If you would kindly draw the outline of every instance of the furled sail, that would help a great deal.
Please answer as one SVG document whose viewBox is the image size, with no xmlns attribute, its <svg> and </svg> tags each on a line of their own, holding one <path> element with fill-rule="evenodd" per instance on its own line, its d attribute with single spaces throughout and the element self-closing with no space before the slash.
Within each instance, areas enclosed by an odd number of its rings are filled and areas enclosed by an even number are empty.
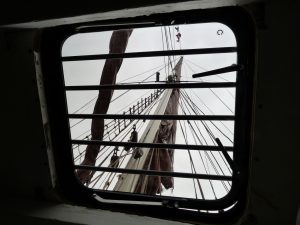
<svg viewBox="0 0 300 225">
<path fill-rule="evenodd" d="M 149 194 L 154 195 L 162 192 L 162 185 L 167 189 L 174 187 L 173 177 L 164 177 L 133 174 L 127 174 L 125 173 L 120 176 L 114 188 L 115 191 Z M 173 172 L 174 150 L 172 149 L 159 149 L 143 148 L 140 150 L 144 153 L 139 157 L 135 157 L 135 154 L 130 158 L 126 166 L 127 169 L 133 169 L 152 170 Z M 176 132 L 176 120 L 150 120 L 139 141 L 141 143 L 156 143 L 175 144 Z M 166 89 L 163 94 L 155 111 L 154 114 L 159 115 L 165 114 L 166 115 L 177 115 L 178 113 L 179 89 Z M 180 81 L 181 75 L 181 69 L 183 58 L 181 57 L 173 70 L 173 74 L 168 77 L 167 82 L 176 82 Z M 133 152 L 139 149 L 137 148 Z"/>
<path fill-rule="evenodd" d="M 129 38 L 132 32 L 132 29 L 128 29 L 126 30 L 121 30 L 113 31 L 110 41 L 109 46 L 109 54 L 120 53 L 124 53 L 126 49 Z M 122 58 L 118 58 L 114 59 L 107 59 L 103 68 L 102 75 L 100 81 L 100 85 L 104 85 L 115 84 L 117 74 L 122 64 L 123 60 Z M 99 90 L 98 97 L 94 109 L 93 114 L 106 114 L 113 94 L 113 90 L 108 90 Z M 104 131 L 104 119 L 97 118 L 93 118 L 91 126 L 91 140 L 102 140 Z M 99 153 L 100 145 L 88 145 L 86 149 L 85 157 L 81 165 L 87 165 L 94 166 L 95 164 L 98 153 Z M 78 170 L 77 174 L 79 178 L 83 183 L 87 183 L 91 177 L 91 172 L 87 170 Z"/>
<path fill-rule="evenodd" d="M 148 170 L 166 171 L 171 172 L 173 171 L 174 151 L 173 149 L 162 149 L 152 148 L 148 153 L 143 169 Z M 167 189 L 174 187 L 174 182 L 173 177 L 169 177 L 151 176 L 143 175 L 139 177 L 139 179 L 135 191 L 137 193 L 148 194 L 153 195 L 161 193 L 162 189 L 162 185 Z M 154 143 L 175 144 L 176 135 L 177 121 L 175 120 L 162 120 L 158 129 L 155 135 Z M 178 115 L 179 94 L 180 96 L 179 89 L 173 89 L 170 97 L 164 115 Z M 180 81 L 181 75 L 181 70 L 183 58 L 182 56 L 174 68 L 175 75 L 169 76 L 169 82 Z"/>
</svg>

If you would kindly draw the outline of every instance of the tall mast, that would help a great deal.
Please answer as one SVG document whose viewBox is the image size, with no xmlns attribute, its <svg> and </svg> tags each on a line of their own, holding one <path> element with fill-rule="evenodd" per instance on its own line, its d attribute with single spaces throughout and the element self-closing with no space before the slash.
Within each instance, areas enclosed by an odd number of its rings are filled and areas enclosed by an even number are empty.
<svg viewBox="0 0 300 225">
<path fill-rule="evenodd" d="M 155 194 L 161 192 L 161 184 L 167 189 L 173 187 L 173 177 L 165 177 L 161 178 L 157 176 L 148 176 L 136 174 L 122 174 L 114 188 L 115 191 L 132 192 L 146 194 Z M 141 157 L 136 159 L 133 155 L 127 164 L 126 168 L 131 169 L 159 170 L 162 171 L 173 171 L 173 149 L 158 149 L 142 148 L 141 150 L 143 153 Z M 141 143 L 163 143 L 174 144 L 176 135 L 176 120 L 150 120 L 139 141 Z M 166 89 L 162 97 L 160 102 L 155 111 L 154 114 L 158 115 L 169 114 L 174 115 L 178 114 L 179 89 Z M 180 81 L 181 75 L 181 69 L 183 58 L 182 56 L 174 68 L 174 74 L 168 77 L 168 82 Z"/>
</svg>

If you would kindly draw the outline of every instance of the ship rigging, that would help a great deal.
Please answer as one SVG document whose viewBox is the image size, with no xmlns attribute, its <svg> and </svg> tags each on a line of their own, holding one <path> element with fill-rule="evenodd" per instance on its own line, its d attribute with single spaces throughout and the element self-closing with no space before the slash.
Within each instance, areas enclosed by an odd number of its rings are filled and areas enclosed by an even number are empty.
<svg viewBox="0 0 300 225">
<path fill-rule="evenodd" d="M 234 105 L 235 97 L 234 88 L 206 88 L 206 92 L 201 97 L 201 92 L 196 89 L 196 85 L 207 82 L 204 77 L 195 78 L 186 74 L 196 74 L 205 69 L 188 57 L 176 56 L 164 56 L 161 65 L 151 68 L 122 80 L 118 75 L 123 59 L 107 59 L 103 67 L 100 85 L 116 85 L 123 89 L 127 86 L 132 87 L 126 90 L 102 89 L 96 96 L 91 98 L 70 114 L 70 128 L 75 130 L 85 122 L 90 121 L 91 127 L 85 130 L 81 130 L 73 139 L 82 141 L 77 144 L 73 143 L 74 164 L 78 165 L 77 174 L 80 181 L 88 187 L 94 189 L 154 195 L 165 195 L 185 197 L 191 197 L 197 199 L 218 199 L 227 194 L 231 188 L 232 164 L 232 153 L 234 141 L 234 123 L 231 121 L 234 115 Z M 136 31 L 129 30 L 113 31 L 110 41 L 110 49 L 109 54 L 124 53 L 132 35 Z M 161 31 L 163 50 L 175 50 L 175 36 L 180 50 L 182 35 L 177 27 L 163 27 Z M 134 99 L 127 100 L 128 104 L 115 107 L 113 115 L 111 106 L 125 99 L 129 92 L 134 92 L 135 85 L 148 85 L 149 89 L 142 92 L 137 92 Z M 227 113 L 223 116 L 219 116 L 217 110 L 207 103 L 203 96 L 209 96 L 222 106 L 222 111 Z M 217 75 L 210 79 L 222 83 L 230 83 L 231 81 L 222 76 Z M 93 114 L 97 117 L 84 116 L 86 112 L 94 105 Z M 209 175 L 211 179 L 202 179 L 196 174 L 204 174 Z M 89 166 L 96 166 L 103 171 L 88 170 Z M 186 84 L 186 88 L 176 88 L 177 84 Z M 173 116 L 173 118 L 164 119 L 164 115 Z M 144 143 L 152 145 L 152 147 L 143 147 Z M 157 89 L 150 89 L 152 85 L 156 85 Z M 195 175 L 196 177 L 188 176 L 187 174 Z M 89 141 L 84 145 L 84 140 Z M 168 85 L 172 85 L 168 88 L 164 88 Z M 190 188 L 186 189 L 189 184 Z"/>
</svg>

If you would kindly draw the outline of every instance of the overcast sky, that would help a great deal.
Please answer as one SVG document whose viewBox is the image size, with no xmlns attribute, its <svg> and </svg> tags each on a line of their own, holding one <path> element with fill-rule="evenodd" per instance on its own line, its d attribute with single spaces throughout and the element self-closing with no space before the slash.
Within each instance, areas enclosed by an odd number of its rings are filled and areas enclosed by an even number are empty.
<svg viewBox="0 0 300 225">
<path fill-rule="evenodd" d="M 236 40 L 232 31 L 225 25 L 218 23 L 209 23 L 205 24 L 185 25 L 179 25 L 179 31 L 181 35 L 180 43 L 176 41 L 176 31 L 173 26 L 170 26 L 170 34 L 172 41 L 173 48 L 178 49 L 184 49 L 218 47 L 231 47 L 236 46 Z M 231 88 L 229 89 L 218 89 L 186 90 L 193 102 L 207 115 L 212 114 L 233 115 L 235 105 L 235 89 Z M 86 55 L 91 54 L 104 54 L 108 53 L 109 42 L 112 32 L 98 32 L 94 33 L 77 34 L 72 36 L 65 41 L 62 50 L 62 56 Z M 192 55 L 184 56 L 184 62 L 182 68 L 182 76 L 181 80 L 188 81 L 196 81 L 192 78 L 192 74 L 231 65 L 237 63 L 236 53 L 228 53 L 224 54 Z M 66 85 L 98 85 L 105 60 L 91 60 L 89 61 L 63 62 L 63 66 Z M 166 57 L 150 57 L 142 58 L 124 59 L 120 70 L 117 76 L 117 82 L 139 82 L 162 68 L 167 61 Z M 134 29 L 128 43 L 126 52 L 151 51 L 166 49 L 166 44 L 162 40 L 162 30 L 159 26 L 154 28 L 146 28 Z M 68 109 L 69 113 L 73 113 L 85 104 L 97 96 L 97 91 L 67 92 Z M 109 112 L 114 113 L 125 107 L 124 111 L 127 110 L 130 103 L 135 104 L 138 98 L 143 95 L 148 96 L 149 90 L 135 90 L 130 92 L 115 101 L 110 105 Z M 192 179 L 175 178 L 175 187 L 173 191 L 164 191 L 165 195 L 188 197 L 195 198 L 194 184 Z M 175 151 L 174 166 L 174 171 L 183 172 L 191 172 L 189 156 L 186 151 Z M 206 162 L 204 166 L 197 151 L 191 151 L 192 156 L 198 173 L 205 173 L 205 166 L 211 174 L 216 174 L 206 155 L 202 151 L 201 153 Z M 71 128 L 72 138 L 76 138 L 83 133 L 88 132 L 80 138 L 89 134 L 91 120 L 86 120 Z M 218 76 L 207 77 L 197 81 L 211 81 L 216 82 L 235 81 L 235 73 L 228 73 Z M 233 122 L 224 122 L 229 131 L 220 122 L 216 122 L 219 128 L 233 140 Z M 214 196 L 208 181 L 201 180 L 201 185 L 205 193 L 205 198 L 213 200 Z M 213 183 L 218 199 L 227 193 L 220 181 L 214 181 Z M 223 144 L 227 146 L 233 145 L 220 132 L 210 125 L 215 135 L 221 139 Z M 227 176 L 229 172 L 222 160 L 220 154 L 213 153 L 215 158 L 220 164 Z M 77 113 L 92 113 L 95 101 L 91 101 L 84 109 Z M 177 129 L 177 138 L 176 143 L 184 144 L 185 140 L 178 124 Z M 189 144 L 196 144 L 193 140 L 191 132 L 187 130 Z M 168 69 L 161 69 L 161 80 L 165 79 Z M 206 133 L 204 127 L 200 127 L 203 131 L 203 136 L 208 139 L 208 144 L 213 144 Z M 113 98 L 124 92 L 124 90 L 114 92 Z M 71 126 L 78 122 L 77 120 L 70 121 Z M 146 81 L 155 81 L 155 76 L 152 77 Z M 147 72 L 132 79 L 129 78 L 142 73 Z M 75 157 L 79 153 L 74 150 Z M 126 166 L 126 159 L 122 165 Z M 84 146 L 79 150 L 81 151 L 86 147 Z M 221 101 L 226 102 L 225 106 Z M 222 32 L 222 36 L 217 34 Z M 178 113 L 183 113 L 180 109 Z M 108 162 L 104 165 L 108 166 Z M 199 190 L 197 192 L 199 198 Z M 169 26 L 167 30 L 169 33 Z"/>
</svg>

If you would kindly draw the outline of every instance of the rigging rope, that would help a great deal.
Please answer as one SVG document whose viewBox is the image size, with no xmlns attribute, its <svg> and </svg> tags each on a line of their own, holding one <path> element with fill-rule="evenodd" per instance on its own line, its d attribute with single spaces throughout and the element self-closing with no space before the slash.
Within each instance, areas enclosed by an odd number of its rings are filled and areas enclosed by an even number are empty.
<svg viewBox="0 0 300 225">
<path fill-rule="evenodd" d="M 120 124 L 119 122 L 118 125 L 118 129 L 117 126 L 114 124 L 113 124 L 109 126 L 107 125 L 113 123 L 113 122 L 116 123 L 116 120 L 112 120 L 112 121 L 105 125 L 106 131 L 105 129 L 105 133 L 103 137 L 104 138 L 105 138 L 109 137 L 110 140 L 110 134 L 112 132 L 114 132 L 115 136 L 117 136 L 116 130 L 119 129 L 119 134 L 131 124 L 134 120 L 129 120 L 129 122 L 127 125 L 125 120 L 121 120 Z M 163 90 L 156 90 L 155 92 L 154 90 L 153 99 L 152 96 L 151 98 L 152 94 L 146 98 L 150 101 L 150 105 L 148 101 L 148 104 L 146 105 L 145 103 L 145 108 L 141 107 L 142 108 L 139 113 L 141 113 L 145 110 L 146 110 L 145 113 L 149 110 L 151 110 L 157 103 L 157 101 L 163 92 Z M 124 127 L 123 130 L 120 130 L 120 126 L 123 126 L 123 122 L 124 123 Z M 87 138 L 91 136 L 91 134 L 86 137 Z M 73 146 L 73 149 L 77 147 L 75 146 Z M 113 127 L 109 130 L 107 130 L 111 127 Z M 126 111 L 129 112 L 130 110 Z M 118 121 L 120 121 L 119 119 Z"/>
<path fill-rule="evenodd" d="M 194 106 L 195 111 L 199 110 L 201 113 L 198 114 L 202 115 L 200 114 L 205 115 L 205 114 L 191 99 L 188 95 L 184 89 L 182 93 L 183 94 L 185 98 L 187 98 L 188 101 L 187 102 L 190 106 L 192 109 Z M 219 126 L 216 126 L 214 122 L 210 120 L 209 122 L 225 137 L 233 144 L 233 141 L 222 131 L 217 127 Z M 209 128 L 209 133 L 211 133 L 213 138 L 215 139 L 215 138 L 213 134 Z M 190 105 L 191 103 L 192 105 L 192 106 Z"/>
<path fill-rule="evenodd" d="M 218 170 L 210 157 L 207 152 L 206 150 L 205 153 L 205 154 L 208 158 L 213 168 L 218 175 L 220 175 L 219 174 Z M 223 176 L 225 174 L 220 165 L 214 156 L 211 151 L 209 151 L 216 162 Z M 209 135 L 210 139 L 212 134 L 213 133 L 210 133 L 209 129 L 204 121 L 201 121 L 202 124 L 206 130 Z M 228 189 L 224 182 L 225 181 L 221 181 L 225 189 L 228 191 Z M 199 126 L 197 126 L 195 121 L 193 121 L 195 124 L 200 134 L 201 134 L 201 131 L 199 130 Z M 188 111 L 189 111 L 185 102 L 183 102 Z M 195 133 L 196 137 L 200 140 L 197 134 L 198 133 Z M 185 115 L 186 115 L 186 113 L 184 109 L 182 108 Z M 191 126 L 193 125 L 191 123 L 187 123 Z M 214 139 L 212 139 L 214 145 L 217 145 L 214 143 Z M 186 101 L 187 101 L 184 97 L 183 99 Z M 207 143 L 205 139 L 204 139 L 206 143 Z M 192 129 L 193 131 L 195 130 L 193 129 Z M 195 113 L 197 114 L 196 111 Z M 225 161 L 224 163 L 226 163 Z"/>
<path fill-rule="evenodd" d="M 73 113 L 73 114 L 77 113 L 77 112 L 85 107 L 86 107 L 81 113 L 85 111 L 93 105 L 89 105 L 91 102 L 97 99 L 98 95 L 94 97 L 89 101 Z M 118 96 L 117 96 L 110 101 L 110 104 L 114 102 L 116 100 L 123 96 L 130 91 L 133 91 L 130 89 L 125 91 Z M 141 83 L 147 80 L 151 77 L 157 74 L 155 73 L 158 72 L 164 69 L 167 65 L 164 65 L 163 67 L 154 73 L 151 74 L 147 77 L 138 83 Z M 72 128 L 87 119 L 81 119 L 81 120 L 70 126 L 70 128 Z M 126 79 L 121 82 L 123 82 L 127 80 L 135 77 L 147 73 L 146 72 L 136 75 L 133 76 L 133 77 Z M 147 71 L 148 72 L 156 68 L 162 67 L 160 66 Z M 177 60 L 180 57 L 177 57 L 177 58 L 173 60 L 173 62 Z M 69 120 L 72 121 L 73 119 Z"/>
<path fill-rule="evenodd" d="M 208 88 L 213 94 L 216 98 L 217 96 L 217 100 L 218 98 L 220 102 L 221 101 L 224 106 L 232 113 L 234 114 L 234 113 L 231 109 L 218 95 L 210 88 Z M 194 73 L 197 73 L 189 66 L 190 65 L 186 63 L 187 67 Z M 200 78 L 198 79 L 202 82 L 204 82 L 202 78 Z"/>
<path fill-rule="evenodd" d="M 114 150 L 114 146 L 105 146 L 100 150 L 101 152 L 104 148 L 108 148 L 97 157 L 97 162 L 111 147 L 112 149 L 108 154 L 98 165 L 98 167 L 102 166 L 104 163 L 113 152 Z M 127 133 L 123 134 L 122 138 L 117 136 L 113 138 L 118 140 L 115 141 L 123 141 L 129 134 L 131 129 L 128 129 Z M 103 172 L 99 175 L 92 181 L 90 183 L 94 182 L 96 179 L 96 178 L 98 179 L 94 184 L 92 187 L 93 188 L 98 182 L 101 178 L 106 172 Z M 123 158 L 119 166 L 120 168 L 122 164 L 122 163 L 124 159 Z M 135 123 L 137 124 L 141 121 L 139 120 Z M 121 155 L 123 153 L 124 149 L 121 151 Z M 138 130 L 142 127 L 141 126 L 137 128 Z M 103 182 L 102 182 L 99 187 L 99 188 L 101 187 Z M 128 126 L 127 128 L 129 128 Z M 109 172 L 108 174 L 110 174 Z"/>
<path fill-rule="evenodd" d="M 195 95 L 193 96 L 197 96 L 196 97 L 208 110 L 212 115 L 215 115 L 212 111 L 204 102 L 192 89 L 190 91 Z M 225 129 L 233 135 L 233 133 L 222 121 L 218 121 L 224 126 Z M 193 99 L 192 102 L 194 102 Z M 199 109 L 200 111 L 200 108 Z"/>
<path fill-rule="evenodd" d="M 115 177 L 117 173 L 113 172 L 112 173 L 108 172 L 108 174 L 104 180 L 102 182 L 99 186 L 100 189 L 102 185 L 105 180 L 107 180 L 108 184 L 110 184 L 105 187 L 107 189 L 108 189 L 110 185 L 112 182 L 112 181 Z M 124 148 L 121 152 L 119 159 L 122 158 L 120 163 L 119 167 L 121 167 L 125 159 L 125 157 L 123 157 L 122 153 L 124 152 Z M 139 132 L 141 128 L 143 124 L 144 123 L 140 120 L 139 119 L 136 123 L 137 125 L 140 121 L 141 123 L 137 129 Z M 128 137 L 128 135 L 126 135 L 120 140 L 117 141 L 122 141 L 126 138 L 124 137 Z M 99 164 L 100 167 L 103 163 L 108 157 L 106 157 L 102 162 L 102 164 L 101 165 Z M 131 152 L 132 153 L 126 153 L 126 155 L 129 155 L 133 153 L 133 149 Z M 113 151 L 112 149 L 112 152 L 107 156 L 111 156 L 110 155 Z M 113 176 L 110 176 L 109 174 L 113 174 Z M 102 176 L 104 173 L 106 172 L 102 172 Z M 98 181 L 94 184 L 96 185 L 96 184 Z M 112 180 L 109 180 L 110 179 Z"/>
<path fill-rule="evenodd" d="M 208 71 L 207 69 L 203 67 L 198 65 L 191 60 L 190 59 L 186 59 L 186 60 L 195 66 L 201 69 L 206 72 Z M 230 80 L 226 79 L 219 75 L 214 75 L 217 77 L 221 79 L 222 80 L 227 81 L 225 82 L 230 82 Z M 224 90 L 233 98 L 231 99 L 235 99 L 235 98 L 231 92 L 227 89 Z"/>
<path fill-rule="evenodd" d="M 196 171 L 194 163 L 189 149 L 188 150 L 188 154 L 190 159 L 192 174 L 193 172 L 196 173 Z M 202 199 L 206 199 L 205 198 L 200 182 L 199 179 L 196 179 L 196 181 L 197 181 L 200 192 Z M 186 134 L 183 130 L 182 125 L 180 120 L 179 121 L 180 126 L 181 130 L 181 131 L 184 137 L 186 145 L 188 145 L 188 141 L 186 135 Z M 197 197 L 197 193 L 195 188 L 196 195 Z M 186 131 L 186 126 L 185 129 Z M 194 178 L 193 181 L 195 180 Z"/>
</svg>

